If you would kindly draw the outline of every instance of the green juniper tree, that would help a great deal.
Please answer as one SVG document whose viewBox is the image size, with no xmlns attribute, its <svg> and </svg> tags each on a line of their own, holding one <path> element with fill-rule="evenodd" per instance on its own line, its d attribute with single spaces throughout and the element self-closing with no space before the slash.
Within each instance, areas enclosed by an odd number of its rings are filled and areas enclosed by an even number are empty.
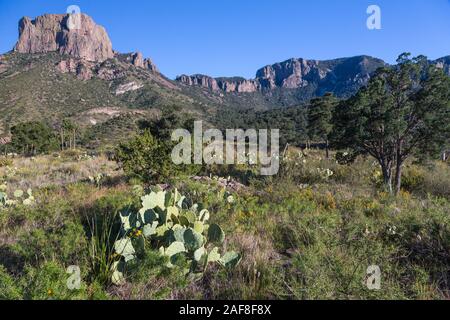
<svg viewBox="0 0 450 320">
<path fill-rule="evenodd" d="M 151 134 L 149 130 L 145 130 L 128 141 L 120 144 L 116 150 L 116 158 L 123 168 L 126 174 L 132 177 L 136 177 L 146 182 L 163 182 L 170 177 L 178 170 L 173 164 L 170 157 L 171 145 L 165 141 L 158 140 Z"/>
<path fill-rule="evenodd" d="M 58 144 L 57 139 L 52 129 L 44 123 L 38 122 L 28 122 L 24 123 L 21 123 L 11 128 L 11 136 L 12 134 L 11 144 L 16 151 L 27 156 L 33 156 L 40 153 L 46 153 L 58 149 Z"/>
<path fill-rule="evenodd" d="M 332 135 L 334 144 L 338 147 L 348 147 L 353 149 L 357 152 L 367 153 L 376 158 L 381 167 L 385 186 L 392 192 L 398 193 L 401 189 L 402 168 L 407 158 L 416 153 L 428 154 L 436 151 L 449 139 L 450 129 L 449 123 L 450 107 L 450 79 L 438 68 L 429 64 L 426 58 L 422 56 L 411 59 L 410 54 L 404 53 L 397 59 L 398 65 L 394 67 L 379 69 L 369 82 L 367 86 L 359 91 L 356 95 L 338 106 L 333 116 L 334 130 Z"/>
<path fill-rule="evenodd" d="M 316 139 L 320 139 L 325 142 L 326 152 L 326 158 L 329 159 L 329 142 L 330 134 L 332 131 L 333 126 L 332 123 L 332 116 L 333 110 L 337 104 L 337 100 L 331 93 L 327 93 L 322 97 L 311 100 L 311 104 L 308 110 L 308 133 L 311 140 Z"/>
</svg>

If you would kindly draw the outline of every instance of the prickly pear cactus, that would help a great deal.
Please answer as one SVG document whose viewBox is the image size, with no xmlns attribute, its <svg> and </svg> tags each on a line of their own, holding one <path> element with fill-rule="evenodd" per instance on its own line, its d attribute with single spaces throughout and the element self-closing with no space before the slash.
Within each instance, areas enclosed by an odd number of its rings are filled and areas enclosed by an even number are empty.
<svg viewBox="0 0 450 320">
<path fill-rule="evenodd" d="M 241 256 L 235 252 L 228 252 L 222 255 L 219 252 L 219 246 L 225 241 L 225 233 L 218 224 L 209 224 L 210 212 L 198 205 L 189 205 L 188 201 L 176 189 L 173 192 L 157 191 L 141 197 L 142 207 L 138 212 L 123 212 L 120 216 L 122 224 L 122 233 L 123 237 L 116 242 L 115 247 L 116 254 L 121 257 L 121 262 L 126 263 L 137 259 L 137 253 L 141 247 L 150 244 L 168 259 L 167 267 L 172 268 L 179 257 L 184 256 L 189 263 L 189 268 L 185 273 L 191 275 L 196 274 L 195 278 L 199 279 L 210 263 L 216 263 L 227 268 L 235 267 L 241 261 Z M 120 284 L 123 277 L 123 273 L 116 268 L 113 278 L 113 283 Z"/>
<path fill-rule="evenodd" d="M 12 198 L 9 198 L 7 192 L 7 183 L 5 182 L 0 184 L 0 208 L 13 207 L 21 204 L 25 206 L 30 206 L 35 203 L 35 199 L 32 193 L 32 189 L 28 189 L 26 193 L 20 189 L 15 190 Z"/>
</svg>

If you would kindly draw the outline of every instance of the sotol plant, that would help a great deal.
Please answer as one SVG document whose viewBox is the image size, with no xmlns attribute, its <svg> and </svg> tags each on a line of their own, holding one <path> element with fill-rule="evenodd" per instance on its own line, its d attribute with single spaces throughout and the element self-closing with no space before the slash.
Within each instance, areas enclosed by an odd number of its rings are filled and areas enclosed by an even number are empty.
<svg viewBox="0 0 450 320">
<path fill-rule="evenodd" d="M 176 191 L 168 192 L 160 191 L 151 193 L 142 197 L 142 208 L 137 212 L 127 212 L 121 214 L 123 237 L 116 241 L 115 246 L 116 254 L 122 258 L 114 263 L 112 281 L 116 284 L 121 284 L 124 280 L 123 272 L 127 263 L 136 259 L 139 251 L 144 249 L 148 243 L 159 249 L 160 253 L 168 258 L 167 267 L 172 268 L 183 258 L 189 262 L 186 274 L 194 278 L 201 278 L 209 263 L 217 263 L 224 267 L 234 267 L 241 261 L 241 256 L 233 251 L 220 255 L 218 246 L 224 242 L 225 234 L 220 225 L 208 223 L 210 216 L 209 211 L 196 204 L 190 206 L 188 200 Z"/>
</svg>

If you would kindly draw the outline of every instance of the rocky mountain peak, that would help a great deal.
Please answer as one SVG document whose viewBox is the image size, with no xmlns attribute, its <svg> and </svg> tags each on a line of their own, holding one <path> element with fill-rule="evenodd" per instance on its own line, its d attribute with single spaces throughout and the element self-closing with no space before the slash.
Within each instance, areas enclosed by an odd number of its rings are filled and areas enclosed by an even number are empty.
<svg viewBox="0 0 450 320">
<path fill-rule="evenodd" d="M 22 18 L 19 23 L 19 39 L 14 50 L 21 53 L 38 53 L 57 52 L 86 60 L 86 61 L 101 62 L 114 57 L 111 41 L 105 29 L 94 22 L 92 18 L 84 14 L 79 14 L 79 23 L 77 23 L 77 28 L 68 28 L 69 14 L 47 14 L 32 20 L 27 17 Z"/>
</svg>

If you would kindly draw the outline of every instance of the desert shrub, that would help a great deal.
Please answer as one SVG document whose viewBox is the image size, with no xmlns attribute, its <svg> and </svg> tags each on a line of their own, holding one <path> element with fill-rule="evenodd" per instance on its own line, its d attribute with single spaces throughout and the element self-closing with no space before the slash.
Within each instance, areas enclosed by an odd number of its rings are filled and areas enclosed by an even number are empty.
<svg viewBox="0 0 450 320">
<path fill-rule="evenodd" d="M 430 194 L 437 196 L 449 198 L 450 194 L 450 172 L 448 164 L 440 161 L 435 161 L 422 166 L 416 165 L 408 165 L 405 169 L 403 175 L 403 189 L 410 192 L 423 196 Z"/>
<path fill-rule="evenodd" d="M 403 173 L 403 180 L 402 185 L 403 189 L 407 190 L 408 191 L 417 191 L 422 188 L 425 178 L 425 173 L 423 169 L 418 167 L 419 166 L 412 165 L 407 167 L 406 167 Z"/>
<path fill-rule="evenodd" d="M 292 152 L 280 162 L 280 171 L 274 180 L 281 182 L 290 181 L 299 185 L 310 185 L 322 183 L 327 183 L 334 180 L 335 176 L 335 172 L 337 165 L 335 162 L 318 156 L 317 152 L 312 153 Z"/>
<path fill-rule="evenodd" d="M 0 168 L 5 167 L 9 167 L 13 165 L 13 160 L 9 158 L 5 157 L 0 157 Z"/>
<path fill-rule="evenodd" d="M 8 207 L 0 211 L 0 251 L 4 268 L 0 267 L 0 299 L 206 299 L 373 299 L 445 299 L 449 297 L 450 233 L 449 208 L 450 172 L 447 164 L 440 162 L 409 165 L 405 168 L 405 187 L 397 197 L 377 189 L 376 164 L 360 156 L 352 165 L 341 165 L 313 150 L 304 152 L 298 159 L 289 153 L 288 165 L 281 169 L 279 176 L 264 178 L 246 173 L 254 168 L 245 165 L 211 169 L 207 174 L 236 177 L 244 183 L 249 176 L 253 183 L 237 188 L 225 187 L 214 179 L 175 179 L 174 184 L 190 201 L 183 201 L 184 207 L 168 206 L 163 210 L 156 208 L 144 211 L 141 197 L 150 192 L 157 194 L 161 191 L 142 185 L 140 177 L 118 184 L 103 184 L 100 189 L 85 181 L 91 170 L 79 182 L 36 188 L 36 204 L 31 207 L 22 206 Z M 177 207 L 179 216 L 187 216 L 191 230 L 199 227 L 190 211 L 200 213 L 207 207 L 214 221 L 227 235 L 224 242 L 213 246 L 206 244 L 208 253 L 216 246 L 223 252 L 236 251 L 243 257 L 235 268 L 225 268 L 218 264 L 209 263 L 207 268 L 192 268 L 196 251 L 188 250 L 171 258 L 166 253 L 173 242 L 170 237 L 179 229 L 167 221 L 168 230 L 160 229 L 161 234 L 143 238 L 144 227 L 151 233 L 153 224 L 143 224 L 124 232 L 121 218 L 133 216 L 132 224 L 154 212 L 158 215 L 158 223 L 167 216 L 168 207 Z M 17 173 L 13 175 L 0 168 L 8 183 L 8 193 L 14 192 L 17 183 L 26 169 L 31 173 L 36 169 L 28 164 L 39 164 L 50 157 L 37 157 L 34 161 L 16 158 Z M 83 287 L 78 291 L 68 291 L 66 268 L 70 265 L 79 265 L 82 272 Z M 381 291 L 371 291 L 365 286 L 368 265 L 379 265 L 382 272 Z M 127 262 L 124 269 L 116 269 L 115 262 L 124 263 L 126 257 L 117 253 L 115 243 L 121 239 L 130 239 L 136 256 Z M 123 270 L 124 284 L 112 285 L 112 273 Z M 61 159 L 50 159 L 58 167 L 70 167 Z M 201 277 L 187 276 L 188 269 L 203 272 Z M 76 163 L 84 173 L 90 160 Z M 326 168 L 333 172 L 332 176 L 326 174 Z"/>
<path fill-rule="evenodd" d="M 1 265 L 0 266 L 0 300 L 18 300 L 22 299 L 22 293 L 21 288 L 17 287 L 16 281 L 12 276 L 8 274 L 7 270 Z"/>
<path fill-rule="evenodd" d="M 424 180 L 423 182 L 422 193 L 428 193 L 432 194 L 436 196 L 444 197 L 450 200 L 450 168 L 448 163 L 441 162 L 437 162 L 432 166 L 430 170 L 425 171 Z"/>
<path fill-rule="evenodd" d="M 53 260 L 57 260 L 64 263 L 85 264 L 86 255 L 85 253 L 86 243 L 84 227 L 81 224 L 73 222 L 69 222 L 59 228 L 49 229 L 40 228 L 21 234 L 19 240 L 12 247 L 15 253 L 21 255 L 30 265 L 39 265 L 42 261 Z"/>
<path fill-rule="evenodd" d="M 86 285 L 82 280 L 80 290 L 72 290 L 67 286 L 70 275 L 66 273 L 66 268 L 55 262 L 46 262 L 38 267 L 27 267 L 24 276 L 21 280 L 21 284 L 24 289 L 24 298 L 27 300 L 71 300 L 88 299 L 87 289 Z"/>
<path fill-rule="evenodd" d="M 185 166 L 180 166 L 176 165 L 172 162 L 171 155 L 174 144 L 168 140 L 163 141 L 157 139 L 147 130 L 126 143 L 120 144 L 116 151 L 116 159 L 129 177 L 139 178 L 146 182 L 164 182 L 171 178 L 181 173 L 187 169 Z"/>
<path fill-rule="evenodd" d="M 130 263 L 127 267 L 129 276 L 128 281 L 133 284 L 130 293 L 130 298 L 133 299 L 156 300 L 169 298 L 173 291 L 184 288 L 189 284 L 182 269 L 170 269 L 166 267 L 169 259 L 161 255 L 159 252 L 151 250 L 145 250 L 138 263 Z"/>
<path fill-rule="evenodd" d="M 77 160 L 78 158 L 79 157 L 85 153 L 81 150 L 77 149 L 67 149 L 60 152 L 59 155 L 62 158 L 66 160 Z"/>
</svg>

